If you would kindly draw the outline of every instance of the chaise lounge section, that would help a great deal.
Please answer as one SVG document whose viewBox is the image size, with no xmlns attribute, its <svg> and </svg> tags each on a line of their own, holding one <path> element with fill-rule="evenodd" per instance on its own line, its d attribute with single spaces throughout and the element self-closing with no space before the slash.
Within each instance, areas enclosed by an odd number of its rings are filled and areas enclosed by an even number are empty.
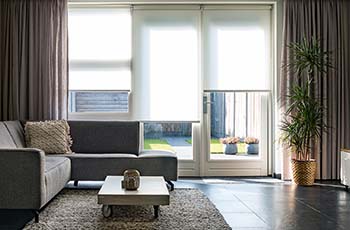
<svg viewBox="0 0 350 230">
<path fill-rule="evenodd" d="M 140 136 L 139 122 L 135 121 L 68 121 L 73 141 L 72 150 L 74 154 L 46 154 L 39 149 L 26 148 L 23 123 L 19 121 L 5 121 L 0 123 L 0 166 L 2 170 L 0 176 L 0 209 L 30 209 L 36 213 L 36 221 L 38 221 L 38 213 L 49 201 L 63 189 L 68 181 L 74 180 L 76 185 L 81 181 L 87 181 L 104 180 L 107 175 L 122 175 L 125 170 L 131 168 L 139 170 L 142 176 L 163 176 L 173 190 L 172 181 L 177 181 L 177 158 L 174 152 L 166 151 L 156 151 L 152 150 L 140 151 L 139 140 Z"/>
</svg>

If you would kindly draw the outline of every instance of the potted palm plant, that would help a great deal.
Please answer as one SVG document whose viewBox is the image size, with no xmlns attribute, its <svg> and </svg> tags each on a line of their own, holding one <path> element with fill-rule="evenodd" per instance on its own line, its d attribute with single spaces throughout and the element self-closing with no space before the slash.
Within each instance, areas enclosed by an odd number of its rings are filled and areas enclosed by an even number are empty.
<svg viewBox="0 0 350 230">
<path fill-rule="evenodd" d="M 322 51 L 319 41 L 313 38 L 309 41 L 305 39 L 299 43 L 292 43 L 288 45 L 291 55 L 290 62 L 285 66 L 291 71 L 299 77 L 300 84 L 292 84 L 290 92 L 286 97 L 289 103 L 283 115 L 283 119 L 280 127 L 282 131 L 281 141 L 286 146 L 294 153 L 292 159 L 292 170 L 294 183 L 301 185 L 313 185 L 315 179 L 317 163 L 312 157 L 312 147 L 318 140 L 326 127 L 323 121 L 324 109 L 321 104 L 319 99 L 313 94 L 315 73 L 325 73 L 330 66 L 329 57 L 329 52 Z"/>
</svg>

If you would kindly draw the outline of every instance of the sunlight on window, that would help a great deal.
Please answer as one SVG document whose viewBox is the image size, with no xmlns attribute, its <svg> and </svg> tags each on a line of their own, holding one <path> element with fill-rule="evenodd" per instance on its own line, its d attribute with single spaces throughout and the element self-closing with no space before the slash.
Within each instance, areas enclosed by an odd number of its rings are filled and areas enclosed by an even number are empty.
<svg viewBox="0 0 350 230">
<path fill-rule="evenodd" d="M 183 102 L 181 110 L 189 113 L 197 111 L 192 108 L 196 108 L 198 97 L 197 98 L 198 90 L 197 86 L 198 78 L 198 59 L 197 34 L 196 30 L 191 27 L 176 27 L 172 28 L 161 28 L 151 29 L 149 33 L 149 47 L 150 51 L 149 56 L 149 65 L 150 105 L 151 117 L 175 117 L 179 111 L 177 107 L 170 106 L 173 104 L 178 104 L 178 100 Z"/>
<path fill-rule="evenodd" d="M 119 70 L 103 71 L 97 70 L 99 71 L 89 70 L 80 70 L 74 71 L 70 71 L 69 90 L 124 90 L 130 88 L 130 77 L 131 75 L 130 70 Z"/>
<path fill-rule="evenodd" d="M 131 58 L 130 45 L 131 47 L 131 18 L 129 10 L 119 9 L 111 9 L 105 8 L 103 9 L 71 9 L 69 15 L 69 40 L 70 44 L 69 49 L 69 54 L 70 60 L 123 60 Z"/>
<path fill-rule="evenodd" d="M 222 28 L 218 27 L 216 31 L 217 41 L 217 64 L 216 62 L 217 70 L 217 85 L 221 88 L 225 88 L 228 84 L 238 89 L 251 89 L 252 85 L 259 86 L 256 88 L 268 88 L 268 81 L 266 81 L 268 72 L 268 63 L 266 59 L 267 54 L 264 31 L 258 28 L 249 28 L 245 29 L 237 28 Z"/>
</svg>

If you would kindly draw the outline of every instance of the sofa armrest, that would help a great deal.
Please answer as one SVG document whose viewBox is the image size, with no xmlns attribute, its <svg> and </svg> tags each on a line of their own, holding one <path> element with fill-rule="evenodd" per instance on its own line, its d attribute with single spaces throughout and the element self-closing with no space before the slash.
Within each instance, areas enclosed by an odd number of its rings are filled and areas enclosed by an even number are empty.
<svg viewBox="0 0 350 230">
<path fill-rule="evenodd" d="M 0 177 L 0 209 L 40 209 L 45 201 L 45 179 L 44 175 L 45 167 L 45 156 L 44 152 L 38 149 L 30 148 L 26 148 L 8 149 L 0 148 L 0 170 L 1 168 Z"/>
<path fill-rule="evenodd" d="M 139 153 L 138 160 L 143 161 L 142 165 L 146 166 L 141 170 L 143 174 L 151 176 L 164 176 L 165 180 L 170 181 L 176 181 L 178 177 L 178 160 L 175 152 L 166 150 L 144 150 Z"/>
</svg>

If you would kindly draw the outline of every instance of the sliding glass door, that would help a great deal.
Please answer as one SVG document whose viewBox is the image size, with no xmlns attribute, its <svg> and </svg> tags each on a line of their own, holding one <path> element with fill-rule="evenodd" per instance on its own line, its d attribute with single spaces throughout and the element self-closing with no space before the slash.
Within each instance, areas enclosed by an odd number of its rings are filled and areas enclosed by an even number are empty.
<svg viewBox="0 0 350 230">
<path fill-rule="evenodd" d="M 267 159 L 270 143 L 269 135 L 270 131 L 271 97 L 271 23 L 271 10 L 269 6 L 248 6 L 236 8 L 207 6 L 203 11 L 203 43 L 204 105 L 203 124 L 204 130 L 203 139 L 206 140 L 203 145 L 206 155 L 203 160 L 202 174 L 208 176 L 230 176 L 267 175 Z"/>
<path fill-rule="evenodd" d="M 200 118 L 199 108 L 200 100 L 200 33 L 200 13 L 199 6 L 190 6 L 183 8 L 183 6 L 135 6 L 133 10 L 133 74 L 132 113 L 134 119 L 143 121 L 142 132 L 143 141 L 142 145 L 144 150 L 166 150 L 175 151 L 179 160 L 179 174 L 189 176 L 199 175 L 198 166 L 198 156 L 194 141 L 198 135 L 196 131 Z"/>
</svg>

